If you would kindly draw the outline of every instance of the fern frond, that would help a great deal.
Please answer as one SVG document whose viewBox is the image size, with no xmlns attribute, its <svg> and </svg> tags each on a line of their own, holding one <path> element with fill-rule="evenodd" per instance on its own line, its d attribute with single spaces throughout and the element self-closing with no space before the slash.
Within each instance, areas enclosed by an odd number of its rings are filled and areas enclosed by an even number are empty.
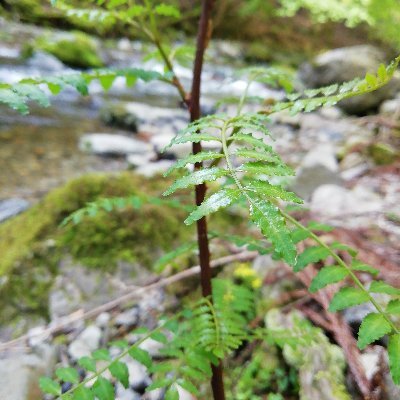
<svg viewBox="0 0 400 400">
<path fill-rule="evenodd" d="M 128 86 L 133 85 L 138 79 L 147 82 L 154 80 L 161 80 L 169 83 L 170 74 L 161 74 L 155 71 L 147 71 L 142 69 L 132 68 L 127 68 L 123 69 L 101 69 L 90 72 L 74 73 L 68 73 L 64 75 L 50 77 L 22 79 L 19 83 L 11 85 L 11 84 L 0 83 L 0 102 L 25 115 L 29 112 L 28 101 L 35 101 L 41 106 L 46 107 L 50 105 L 50 99 L 48 93 L 44 90 L 47 88 L 51 94 L 56 95 L 62 90 L 69 86 L 77 90 L 81 94 L 86 96 L 89 92 L 89 84 L 94 80 L 99 80 L 105 90 L 109 89 L 114 81 L 118 77 L 124 77 Z"/>
<path fill-rule="evenodd" d="M 323 106 L 330 106 L 335 105 L 339 102 L 348 98 L 362 95 L 376 90 L 388 84 L 392 78 L 400 62 L 400 56 L 393 60 L 387 67 L 383 64 L 381 64 L 375 74 L 367 73 L 364 79 L 358 78 L 340 85 L 336 84 L 321 88 L 307 90 L 303 93 L 297 93 L 288 95 L 289 102 L 280 102 L 271 107 L 266 113 L 270 114 L 284 110 L 288 110 L 293 115 L 302 112 L 310 112 Z"/>
</svg>

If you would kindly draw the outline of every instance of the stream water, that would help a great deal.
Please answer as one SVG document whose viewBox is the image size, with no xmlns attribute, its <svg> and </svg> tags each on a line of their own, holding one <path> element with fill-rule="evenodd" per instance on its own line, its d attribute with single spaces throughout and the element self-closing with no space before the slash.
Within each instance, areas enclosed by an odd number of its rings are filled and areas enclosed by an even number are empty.
<svg viewBox="0 0 400 400">
<path fill-rule="evenodd" d="M 180 103 L 173 87 L 169 87 L 161 82 L 154 82 L 149 84 L 139 83 L 132 89 L 127 89 L 122 79 L 116 81 L 112 89 L 106 95 L 98 84 L 91 84 L 90 96 L 83 98 L 72 90 L 66 90 L 56 97 L 52 98 L 52 107 L 45 109 L 32 106 L 30 115 L 22 116 L 6 107 L 0 107 L 0 199 L 15 197 L 22 197 L 29 200 L 34 200 L 53 187 L 76 175 L 92 171 L 110 171 L 123 169 L 127 167 L 126 161 L 122 159 L 106 159 L 84 153 L 78 150 L 79 137 L 86 133 L 112 133 L 118 131 L 103 124 L 99 117 L 99 111 L 109 103 L 121 101 L 133 101 L 158 106 L 176 109 Z M 24 44 L 33 38 L 42 35 L 46 31 L 37 27 L 17 24 L 0 21 L 2 36 L 0 36 L 0 81 L 12 83 L 25 77 L 64 74 L 71 70 L 54 58 L 44 53 L 38 53 L 32 58 L 24 61 L 19 57 Z M 207 105 L 224 96 L 240 95 L 246 83 L 234 77 L 236 67 L 221 64 L 222 57 L 220 52 L 214 50 L 204 73 L 203 92 Z M 146 45 L 139 42 L 131 42 L 124 39 L 104 49 L 102 55 L 109 67 L 140 67 L 162 71 L 162 67 L 158 61 L 141 61 L 148 50 Z M 278 97 L 280 93 L 256 85 L 252 87 L 254 94 L 270 97 Z M 190 68 L 178 67 L 176 71 L 186 87 L 190 86 Z M 55 31 L 53 35 L 68 35 L 67 33 Z M 221 47 L 227 48 L 230 43 L 222 43 Z"/>
</svg>

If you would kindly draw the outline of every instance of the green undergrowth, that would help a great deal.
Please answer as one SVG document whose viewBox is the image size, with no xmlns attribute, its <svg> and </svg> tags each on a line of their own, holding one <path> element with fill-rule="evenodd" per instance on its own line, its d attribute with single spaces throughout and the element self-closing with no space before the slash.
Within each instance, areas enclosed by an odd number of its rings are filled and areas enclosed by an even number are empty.
<svg viewBox="0 0 400 400">
<path fill-rule="evenodd" d="M 95 41 L 90 36 L 78 31 L 74 31 L 71 37 L 53 40 L 46 36 L 40 37 L 32 43 L 26 45 L 23 51 L 23 57 L 30 57 L 37 49 L 51 54 L 67 65 L 73 67 L 86 69 L 87 68 L 99 68 L 104 66 L 104 63 L 100 56 Z"/>
<path fill-rule="evenodd" d="M 0 225 L 0 277 L 2 281 L 0 289 L 0 304 L 7 305 L 9 312 L 3 308 L 2 316 L 8 319 L 17 309 L 19 313 L 30 312 L 38 312 L 46 315 L 48 293 L 57 274 L 60 261 L 67 256 L 71 256 L 76 263 L 94 269 L 112 272 L 120 261 L 141 265 L 151 269 L 158 258 L 165 252 L 170 251 L 179 243 L 194 240 L 194 229 L 189 229 L 182 224 L 186 211 L 182 208 L 153 204 L 143 204 L 140 208 L 126 207 L 108 212 L 99 210 L 95 216 L 87 216 L 78 224 L 69 223 L 61 227 L 62 221 L 72 213 L 82 208 L 88 203 L 103 198 L 134 196 L 159 196 L 172 180 L 158 176 L 149 179 L 127 172 L 116 175 L 94 174 L 81 177 L 73 180 L 61 187 L 52 191 L 36 205 L 22 214 L 7 221 Z M 215 228 L 224 230 L 235 217 L 225 213 L 215 220 Z M 182 202 L 192 204 L 192 195 L 187 192 L 182 195 Z M 181 262 L 185 268 L 193 262 L 189 255 Z"/>
</svg>

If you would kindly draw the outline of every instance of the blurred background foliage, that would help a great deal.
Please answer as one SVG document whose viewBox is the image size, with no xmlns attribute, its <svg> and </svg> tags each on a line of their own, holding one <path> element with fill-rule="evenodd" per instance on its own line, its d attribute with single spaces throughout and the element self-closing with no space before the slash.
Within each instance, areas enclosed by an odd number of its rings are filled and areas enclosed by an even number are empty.
<svg viewBox="0 0 400 400">
<path fill-rule="evenodd" d="M 266 40 L 273 47 L 282 43 L 286 46 L 299 47 L 303 49 L 328 47 L 339 44 L 350 36 L 355 43 L 368 35 L 371 40 L 380 41 L 396 49 L 400 48 L 400 2 L 395 0 L 235 0 L 219 0 L 216 5 L 214 24 L 216 37 L 253 41 Z M 0 13 L 26 22 L 62 28 L 77 28 L 95 33 L 101 36 L 118 36 L 127 34 L 126 27 L 113 27 L 112 33 L 107 26 L 98 24 L 91 26 L 72 19 L 68 19 L 59 11 L 51 7 L 50 1 L 22 0 L 0 0 Z M 193 0 L 166 0 L 179 6 L 182 11 L 182 18 L 173 25 L 172 32 L 177 36 L 181 33 L 193 33 L 196 28 L 196 17 L 198 13 L 198 6 L 193 8 Z M 96 6 L 96 1 L 83 1 L 72 0 L 66 2 L 79 8 Z M 349 29 L 356 28 L 350 35 Z M 291 23 L 290 17 L 296 18 Z"/>
</svg>

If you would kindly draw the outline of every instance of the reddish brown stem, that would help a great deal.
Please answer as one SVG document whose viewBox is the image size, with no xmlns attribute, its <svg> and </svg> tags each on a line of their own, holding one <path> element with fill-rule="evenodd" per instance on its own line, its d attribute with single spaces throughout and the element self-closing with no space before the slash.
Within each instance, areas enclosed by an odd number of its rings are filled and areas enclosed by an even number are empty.
<svg viewBox="0 0 400 400">
<path fill-rule="evenodd" d="M 202 8 L 198 31 L 196 53 L 193 71 L 193 77 L 190 102 L 190 115 L 192 123 L 201 117 L 200 107 L 201 79 L 203 66 L 204 56 L 208 40 L 211 34 L 211 13 L 216 0 L 202 0 Z M 197 221 L 197 232 L 201 273 L 201 284 L 203 296 L 208 297 L 212 294 L 211 279 L 210 255 L 208 239 L 207 219 L 204 217 Z M 214 400 L 225 400 L 225 396 L 223 380 L 223 373 L 222 362 L 217 366 L 212 365 L 212 376 L 211 383 Z M 199 206 L 204 200 L 207 188 L 205 184 L 200 184 L 195 187 L 195 195 L 196 205 Z M 202 147 L 201 142 L 193 144 L 193 155 L 202 151 Z M 194 168 L 200 169 L 203 164 L 197 163 Z"/>
</svg>

